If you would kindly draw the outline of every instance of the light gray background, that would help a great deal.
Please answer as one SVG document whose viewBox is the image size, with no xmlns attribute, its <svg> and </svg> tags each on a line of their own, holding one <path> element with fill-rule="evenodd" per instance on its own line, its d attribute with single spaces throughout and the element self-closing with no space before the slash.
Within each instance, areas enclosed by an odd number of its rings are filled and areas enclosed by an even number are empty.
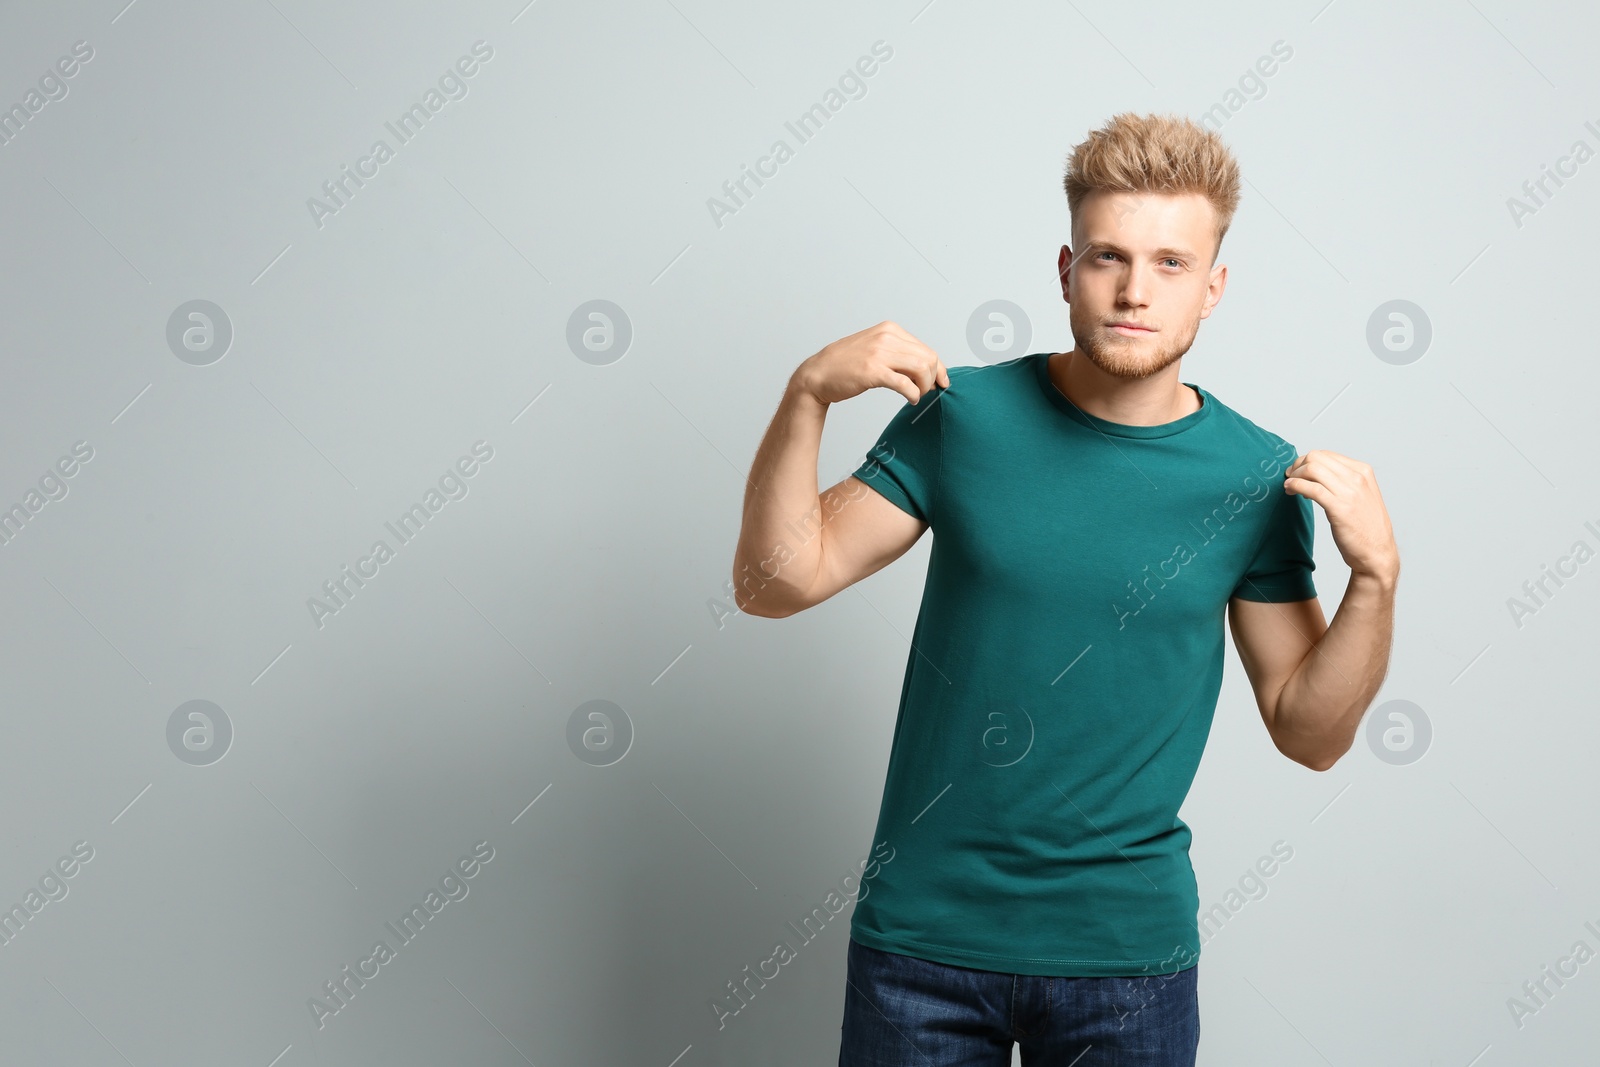
<svg viewBox="0 0 1600 1067">
<path fill-rule="evenodd" d="M 1204 948 L 1201 1064 L 1574 1064 L 1594 1058 L 1600 963 L 1589 963 L 1519 1029 L 1506 1002 L 1600 923 L 1593 670 L 1600 563 L 1589 563 L 1519 629 L 1505 603 L 1600 521 L 1593 425 L 1596 160 L 1517 226 L 1506 201 L 1600 122 L 1594 17 L 1578 5 L 1312 3 L 1228 5 L 817 3 L 777 11 L 715 0 L 341 5 L 108 0 L 0 8 L 0 104 L 16 103 L 78 39 L 96 54 L 0 153 L 5 379 L 0 401 L 0 504 L 10 507 L 80 439 L 95 455 L 0 553 L 6 619 L 0 904 L 17 903 L 77 840 L 95 855 L 0 953 L 0 1026 L 8 1064 L 831 1064 L 838 1050 L 848 911 L 719 1031 L 710 1004 L 868 854 L 930 538 L 882 574 L 793 619 L 718 619 L 750 459 L 793 366 L 832 339 L 893 318 L 957 365 L 995 359 L 966 347 L 967 316 L 993 298 L 1025 309 L 1035 352 L 1071 347 L 1054 261 L 1069 228 L 1060 172 L 1069 147 L 1119 110 L 1206 113 L 1281 39 L 1294 55 L 1221 118 L 1248 182 L 1223 254 L 1231 284 L 1184 364 L 1184 376 L 1294 443 L 1363 458 L 1377 469 L 1404 556 L 1393 667 L 1379 701 L 1413 700 L 1434 727 L 1424 758 L 1391 766 L 1362 740 L 1327 774 L 1310 773 L 1273 750 L 1232 652 L 1210 744 L 1186 807 L 1203 907 L 1218 902 L 1280 838 L 1295 854 Z M 305 604 L 481 438 L 495 453 L 428 527 L 320 629 Z M 496 851 L 469 886 L 320 1030 L 306 1004 L 481 839 Z M 481 38 L 495 54 L 409 144 L 319 229 L 305 204 Z M 706 204 L 881 38 L 894 57 L 720 228 Z M 903 400 L 879 390 L 832 409 L 819 467 L 826 486 L 852 470 Z M 165 342 L 168 316 L 194 298 L 216 302 L 235 330 L 230 351 L 208 367 L 181 362 Z M 215 701 L 235 730 L 225 758 L 191 767 L 168 748 L 167 720 L 189 699 Z M 609 767 L 585 764 L 566 743 L 574 708 L 613 700 L 633 724 L 632 749 Z M 568 317 L 593 298 L 621 305 L 635 334 L 622 359 L 594 366 L 568 348 Z M 1412 300 L 1432 322 L 1432 346 L 1408 366 L 1381 362 L 1365 341 L 1375 308 Z M 1347 577 L 1319 512 L 1316 579 L 1330 614 Z"/>
</svg>

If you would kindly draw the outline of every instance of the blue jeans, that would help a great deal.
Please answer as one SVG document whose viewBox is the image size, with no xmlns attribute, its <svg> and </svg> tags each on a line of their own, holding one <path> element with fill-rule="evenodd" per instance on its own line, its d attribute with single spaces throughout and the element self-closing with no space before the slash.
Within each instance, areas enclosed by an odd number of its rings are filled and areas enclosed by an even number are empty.
<svg viewBox="0 0 1600 1067">
<path fill-rule="evenodd" d="M 1108 977 L 1062 977 L 1018 975 L 953 966 L 871 948 L 851 939 L 848 944 L 846 997 L 841 1034 L 840 1067 L 1011 1067 L 1013 1042 L 1020 1044 L 1021 1064 L 1032 1067 L 1193 1067 L 1199 1038 L 1197 964 L 1174 973 Z"/>
</svg>

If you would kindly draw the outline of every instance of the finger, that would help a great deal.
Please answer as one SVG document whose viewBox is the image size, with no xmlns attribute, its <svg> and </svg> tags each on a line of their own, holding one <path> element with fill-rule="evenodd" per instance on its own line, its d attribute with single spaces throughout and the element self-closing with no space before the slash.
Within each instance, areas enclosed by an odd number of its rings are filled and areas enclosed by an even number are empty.
<svg viewBox="0 0 1600 1067">
<path fill-rule="evenodd" d="M 893 353 L 890 358 L 890 366 L 893 371 L 900 373 L 916 382 L 920 396 L 932 389 L 935 382 L 935 372 L 925 359 L 915 352 Z"/>
<path fill-rule="evenodd" d="M 1287 493 L 1303 496 L 1313 501 L 1327 511 L 1336 498 L 1335 494 L 1326 486 L 1318 482 L 1303 478 L 1292 477 L 1285 480 L 1284 487 Z"/>
<path fill-rule="evenodd" d="M 949 388 L 949 381 L 947 369 L 938 355 L 931 347 L 907 335 L 912 345 L 911 353 L 929 372 L 929 382 L 938 384 L 942 388 Z"/>
<path fill-rule="evenodd" d="M 919 404 L 923 392 L 915 381 L 907 376 L 895 371 L 890 371 L 884 384 L 888 388 L 892 389 L 905 397 L 910 404 Z"/>
<path fill-rule="evenodd" d="M 1314 450 L 1307 456 L 1313 456 L 1322 461 L 1341 469 L 1349 474 L 1351 478 L 1358 479 L 1366 475 L 1371 470 L 1366 465 L 1341 454 L 1327 450 Z"/>
<path fill-rule="evenodd" d="M 1292 467 L 1286 476 L 1312 480 L 1318 482 L 1342 493 L 1349 493 L 1356 490 L 1358 482 L 1345 468 L 1336 466 L 1325 459 L 1319 454 L 1309 454 L 1297 467 Z"/>
<path fill-rule="evenodd" d="M 873 328 L 878 330 L 887 338 L 904 345 L 921 346 L 922 342 L 901 325 L 893 320 L 886 320 Z"/>
<path fill-rule="evenodd" d="M 890 368 L 918 381 L 920 390 L 925 393 L 938 382 L 941 369 L 940 361 L 926 347 L 919 344 L 912 344 L 902 347 L 891 345 L 885 349 Z"/>
</svg>

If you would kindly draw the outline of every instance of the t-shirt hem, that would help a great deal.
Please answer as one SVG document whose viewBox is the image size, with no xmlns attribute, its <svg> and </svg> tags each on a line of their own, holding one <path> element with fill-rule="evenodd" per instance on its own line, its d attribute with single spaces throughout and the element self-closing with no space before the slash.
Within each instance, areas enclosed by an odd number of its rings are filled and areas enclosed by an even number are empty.
<svg viewBox="0 0 1600 1067">
<path fill-rule="evenodd" d="M 1262 582 L 1255 579 L 1240 585 L 1234 592 L 1233 596 L 1245 601 L 1272 603 L 1296 602 L 1313 599 L 1318 595 L 1314 586 L 1308 582 Z"/>
<path fill-rule="evenodd" d="M 927 521 L 904 491 L 892 481 L 883 475 L 881 468 L 873 461 L 869 461 L 851 473 L 857 478 L 911 516 L 923 521 Z"/>
<path fill-rule="evenodd" d="M 1040 957 L 1021 957 L 959 949 L 904 939 L 897 939 L 851 927 L 850 937 L 863 945 L 882 951 L 909 955 L 939 963 L 993 972 L 1061 977 L 1083 977 L 1140 976 L 1159 973 L 1172 973 L 1172 956 L 1140 960 L 1093 960 Z M 1200 954 L 1196 952 L 1185 967 L 1196 965 Z"/>
</svg>

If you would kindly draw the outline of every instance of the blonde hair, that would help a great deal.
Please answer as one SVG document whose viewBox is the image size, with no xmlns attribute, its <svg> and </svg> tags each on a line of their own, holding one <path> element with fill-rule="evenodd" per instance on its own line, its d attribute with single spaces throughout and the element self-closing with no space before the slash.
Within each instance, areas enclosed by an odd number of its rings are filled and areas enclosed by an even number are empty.
<svg viewBox="0 0 1600 1067">
<path fill-rule="evenodd" d="M 1120 113 L 1072 149 L 1068 159 L 1063 183 L 1074 225 L 1082 202 L 1093 191 L 1170 194 L 1200 193 L 1213 207 L 1217 221 L 1217 252 L 1230 225 L 1240 198 L 1239 164 L 1217 134 L 1180 115 Z"/>
</svg>

